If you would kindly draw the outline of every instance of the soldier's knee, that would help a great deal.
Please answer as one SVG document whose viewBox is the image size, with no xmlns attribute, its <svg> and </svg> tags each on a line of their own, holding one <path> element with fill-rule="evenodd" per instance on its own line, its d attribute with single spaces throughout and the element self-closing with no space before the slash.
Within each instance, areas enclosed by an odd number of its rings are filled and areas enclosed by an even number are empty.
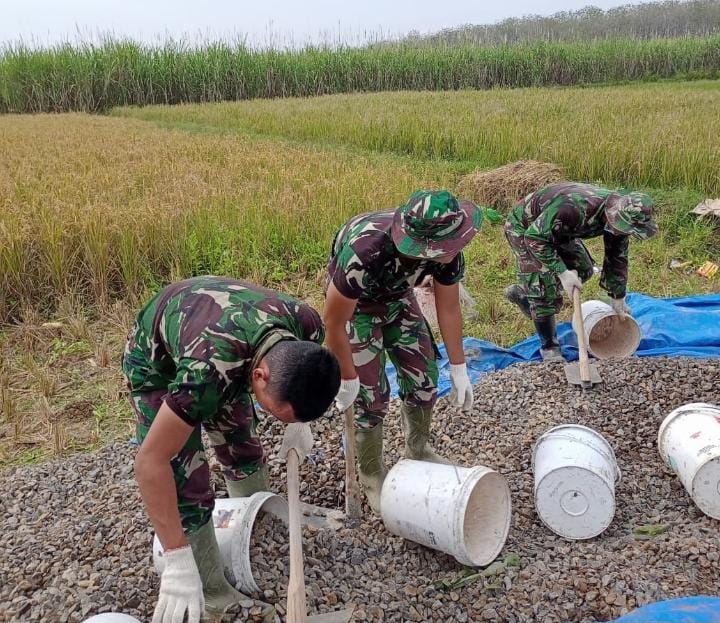
<svg viewBox="0 0 720 623">
<path fill-rule="evenodd" d="M 557 314 L 564 307 L 564 299 L 560 296 L 553 299 L 546 299 L 548 298 L 530 300 L 530 310 L 532 319 L 536 320 Z"/>
<path fill-rule="evenodd" d="M 578 276 L 583 283 L 588 281 L 594 274 L 594 270 L 592 266 L 588 267 L 585 267 L 577 269 Z"/>
<path fill-rule="evenodd" d="M 436 383 L 432 383 L 425 387 L 419 387 L 407 392 L 401 392 L 400 399 L 408 405 L 425 408 L 429 408 L 433 406 L 437 400 L 437 390 Z"/>
<path fill-rule="evenodd" d="M 384 421 L 385 411 L 375 411 L 371 412 L 365 411 L 355 411 L 355 424 L 356 428 L 366 429 L 373 428 Z"/>
</svg>

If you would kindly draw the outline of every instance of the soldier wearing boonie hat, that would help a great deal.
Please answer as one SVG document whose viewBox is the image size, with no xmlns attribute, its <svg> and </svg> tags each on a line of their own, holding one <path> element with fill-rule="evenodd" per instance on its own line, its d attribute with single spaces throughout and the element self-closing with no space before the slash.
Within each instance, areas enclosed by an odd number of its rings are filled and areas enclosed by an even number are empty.
<svg viewBox="0 0 720 623">
<path fill-rule="evenodd" d="M 555 327 L 555 315 L 563 305 L 561 286 L 571 298 L 574 288 L 582 289 L 582 284 L 594 275 L 594 262 L 582 240 L 603 235 L 605 252 L 600 286 L 608 292 L 613 309 L 621 316 L 631 313 L 625 302 L 628 273 L 628 252 L 630 235 L 645 240 L 658 232 L 653 216 L 654 202 L 648 195 L 638 192 L 618 192 L 587 184 L 564 182 L 548 186 L 530 194 L 511 211 L 506 222 L 505 233 L 517 261 L 518 283 L 506 288 L 505 297 L 518 306 L 525 315 L 533 319 L 541 344 L 543 360 L 562 360 Z"/>
<path fill-rule="evenodd" d="M 448 191 L 416 191 L 402 207 L 352 217 L 335 235 L 330 255 L 325 309 L 326 343 L 340 361 L 342 381 L 335 403 L 341 411 L 355 405 L 355 430 L 360 480 L 373 511 L 379 512 L 380 491 L 386 472 L 383 456 L 383 420 L 389 401 L 389 386 L 385 371 L 385 357 L 389 357 L 397 371 L 401 401 L 401 421 L 405 439 L 405 457 L 446 463 L 429 445 L 432 412 L 437 396 L 438 369 L 432 336 L 413 293 L 413 287 L 430 274 L 433 278 L 439 326 L 449 356 L 453 403 L 467 411 L 472 408 L 473 392 L 467 372 L 462 344 L 462 320 L 459 297 L 459 285 L 464 273 L 463 249 L 480 228 L 483 213 L 471 202 L 457 199 Z"/>
</svg>

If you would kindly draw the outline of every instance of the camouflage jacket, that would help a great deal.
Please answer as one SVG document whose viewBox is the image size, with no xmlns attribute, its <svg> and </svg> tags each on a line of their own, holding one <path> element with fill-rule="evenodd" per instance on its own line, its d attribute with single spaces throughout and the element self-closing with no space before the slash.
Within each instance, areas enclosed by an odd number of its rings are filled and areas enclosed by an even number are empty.
<svg viewBox="0 0 720 623">
<path fill-rule="evenodd" d="M 605 204 L 614 191 L 592 185 L 569 182 L 564 182 L 551 185 L 529 195 L 513 209 L 508 218 L 508 223 L 516 233 L 523 233 L 527 250 L 551 272 L 561 273 L 567 268 L 555 249 L 577 238 L 586 239 L 603 235 L 605 253 L 600 285 L 615 299 L 625 296 L 628 273 L 628 259 L 629 237 L 617 235 L 607 230 L 604 216 Z"/>
<path fill-rule="evenodd" d="M 168 389 L 167 404 L 185 421 L 192 424 L 212 417 L 222 406 L 246 397 L 250 390 L 250 372 L 270 346 L 283 339 L 300 339 L 322 343 L 324 334 L 320 317 L 311 307 L 289 296 L 245 282 L 224 277 L 202 276 L 171 284 L 161 291 L 140 311 L 126 349 L 124 366 L 131 388 L 166 384 Z"/>
<path fill-rule="evenodd" d="M 328 268 L 328 277 L 340 293 L 349 298 L 356 299 L 361 303 L 388 302 L 402 298 L 427 275 L 432 275 L 440 284 L 451 285 L 463 279 L 465 265 L 463 254 L 459 253 L 450 263 L 446 264 L 402 256 L 397 250 L 392 239 L 391 230 L 395 209 L 363 214 L 352 218 L 337 232 L 332 245 Z"/>
</svg>

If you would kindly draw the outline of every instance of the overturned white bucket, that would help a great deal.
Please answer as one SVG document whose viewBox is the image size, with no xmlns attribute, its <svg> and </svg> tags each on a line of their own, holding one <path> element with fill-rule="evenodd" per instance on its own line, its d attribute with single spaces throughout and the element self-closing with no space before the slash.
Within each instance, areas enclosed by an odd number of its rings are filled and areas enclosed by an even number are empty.
<svg viewBox="0 0 720 623">
<path fill-rule="evenodd" d="M 217 541 L 224 564 L 226 578 L 242 592 L 247 593 L 260 592 L 253 576 L 250 557 L 250 548 L 253 526 L 260 511 L 267 512 L 280 518 L 287 522 L 288 512 L 287 502 L 279 496 L 270 492 L 258 492 L 249 497 L 243 498 L 224 498 L 216 499 L 212 517 Z M 156 571 L 161 575 L 165 565 L 162 547 L 156 535 L 153 544 L 153 559 Z"/>
<path fill-rule="evenodd" d="M 636 351 L 639 346 L 641 338 L 640 328 L 636 320 L 629 315 L 623 320 L 615 313 L 611 306 L 602 301 L 596 300 L 583 302 L 581 309 L 588 350 L 598 359 L 620 359 L 629 357 Z"/>
<path fill-rule="evenodd" d="M 658 435 L 658 449 L 664 461 L 680 478 L 686 490 L 703 513 L 716 519 L 720 519 L 720 407 L 704 403 L 690 403 L 672 411 L 661 424 Z"/>
<path fill-rule="evenodd" d="M 535 502 L 538 515 L 544 524 L 558 535 L 575 540 L 592 538 L 602 533 L 612 522 L 615 511 L 615 484 L 621 477 L 612 447 L 599 433 L 587 427 L 579 425 L 561 425 L 549 430 L 538 439 L 534 448 L 532 463 L 535 481 Z"/>
<path fill-rule="evenodd" d="M 386 527 L 393 534 L 454 556 L 460 563 L 470 566 L 485 566 L 494 560 L 502 550 L 510 528 L 511 514 L 510 492 L 506 479 L 494 470 L 483 466 L 468 468 L 406 459 L 398 462 L 386 475 L 381 494 L 381 514 Z"/>
</svg>

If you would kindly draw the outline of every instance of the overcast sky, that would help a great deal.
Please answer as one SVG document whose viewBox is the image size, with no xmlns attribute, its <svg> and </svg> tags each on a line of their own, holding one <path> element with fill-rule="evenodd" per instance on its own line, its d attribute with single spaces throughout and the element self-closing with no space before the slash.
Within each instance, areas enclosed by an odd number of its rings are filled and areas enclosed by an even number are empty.
<svg viewBox="0 0 720 623">
<path fill-rule="evenodd" d="M 42 43 L 72 40 L 108 32 L 150 42 L 170 36 L 177 38 L 230 38 L 243 33 L 251 44 L 267 45 L 275 41 L 281 44 L 344 40 L 351 43 L 359 43 L 366 39 L 368 33 L 398 35 L 414 30 L 424 33 L 468 23 L 491 23 L 507 17 L 518 17 L 529 13 L 547 15 L 558 11 L 577 9 L 591 3 L 604 9 L 628 3 L 609 0 L 547 0 L 542 2 L 529 0 L 484 1 L 478 0 L 273 0 L 139 0 L 0 0 L 0 41 L 32 40 Z"/>
</svg>

